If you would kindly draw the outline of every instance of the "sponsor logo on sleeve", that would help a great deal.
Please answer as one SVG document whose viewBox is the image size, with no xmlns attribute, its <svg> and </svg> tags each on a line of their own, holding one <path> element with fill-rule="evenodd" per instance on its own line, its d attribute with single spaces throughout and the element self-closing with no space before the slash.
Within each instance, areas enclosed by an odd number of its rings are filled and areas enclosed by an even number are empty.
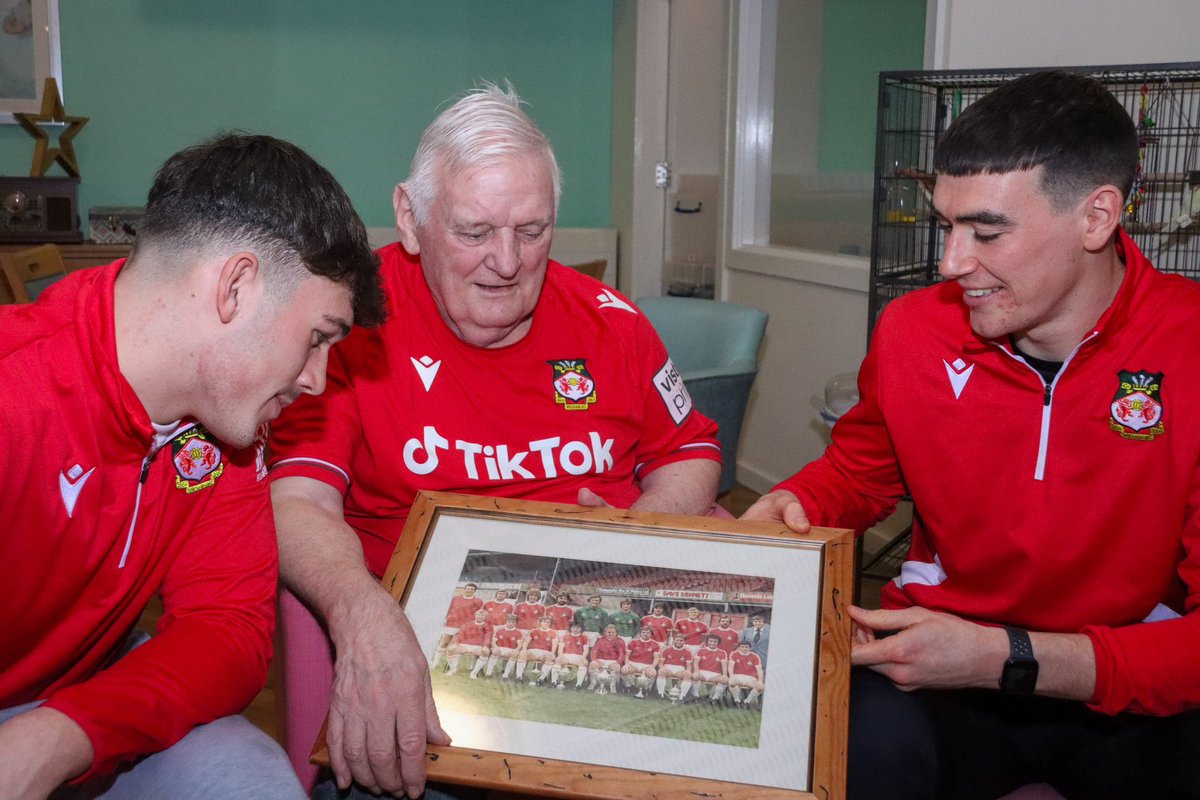
<svg viewBox="0 0 1200 800">
<path fill-rule="evenodd" d="M 552 367 L 552 378 L 556 404 L 561 404 L 567 410 L 585 410 L 596 401 L 597 396 L 595 382 L 586 367 L 585 359 L 569 359 L 546 362 Z"/>
<path fill-rule="evenodd" d="M 1125 439 L 1149 441 L 1164 432 L 1164 409 L 1161 398 L 1161 389 L 1164 373 L 1135 372 L 1122 370 L 1118 372 L 1118 387 L 1110 406 L 1110 429 Z"/>
<path fill-rule="evenodd" d="M 172 460 L 176 470 L 175 487 L 190 494 L 212 486 L 223 473 L 224 465 L 221 452 L 214 438 L 203 428 L 194 426 L 172 439 Z"/>
<path fill-rule="evenodd" d="M 693 403 L 681 377 L 669 357 L 664 365 L 654 376 L 655 387 L 666 405 L 669 412 L 676 425 L 680 425 L 692 411 Z"/>
</svg>

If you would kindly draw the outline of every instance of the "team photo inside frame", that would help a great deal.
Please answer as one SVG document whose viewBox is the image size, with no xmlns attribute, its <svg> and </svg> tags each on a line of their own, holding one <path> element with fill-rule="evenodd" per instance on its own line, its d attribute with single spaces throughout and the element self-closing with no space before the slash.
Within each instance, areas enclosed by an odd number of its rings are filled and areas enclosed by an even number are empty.
<svg viewBox="0 0 1200 800">
<path fill-rule="evenodd" d="M 428 748 L 431 779 L 550 796 L 694 798 L 698 790 L 728 798 L 843 797 L 849 670 L 849 593 L 853 555 L 852 532 L 820 528 L 801 538 L 777 525 L 445 494 L 420 495 L 383 581 L 402 604 L 431 663 L 431 679 L 440 717 L 455 745 Z M 314 761 L 329 763 L 323 735 L 314 749 Z"/>
</svg>

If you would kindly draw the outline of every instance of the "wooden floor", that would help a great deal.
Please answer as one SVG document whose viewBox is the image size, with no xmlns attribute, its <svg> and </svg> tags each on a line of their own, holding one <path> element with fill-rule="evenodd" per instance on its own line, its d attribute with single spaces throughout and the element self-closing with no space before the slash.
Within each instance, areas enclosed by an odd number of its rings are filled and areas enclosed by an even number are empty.
<svg viewBox="0 0 1200 800">
<path fill-rule="evenodd" d="M 278 739 L 278 728 L 280 711 L 277 707 L 277 688 L 280 684 L 279 671 L 279 658 L 280 648 L 277 635 L 275 651 L 276 656 L 271 665 L 266 686 L 242 714 L 271 737 Z M 735 516 L 740 516 L 760 495 L 743 486 L 737 484 L 730 492 L 718 498 L 718 502 Z M 877 608 L 879 601 L 879 589 L 885 581 L 864 579 L 860 602 L 864 607 Z M 152 634 L 162 611 L 160 600 L 156 596 L 142 617 L 139 627 Z"/>
</svg>

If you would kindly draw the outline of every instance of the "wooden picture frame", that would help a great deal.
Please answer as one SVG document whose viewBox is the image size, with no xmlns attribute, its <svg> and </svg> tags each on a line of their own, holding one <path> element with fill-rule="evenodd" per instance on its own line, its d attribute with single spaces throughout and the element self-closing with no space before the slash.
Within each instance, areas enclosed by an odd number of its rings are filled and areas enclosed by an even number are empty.
<svg viewBox="0 0 1200 800">
<path fill-rule="evenodd" d="M 5 79 L 0 84 L 0 123 L 16 124 L 14 113 L 39 113 L 42 106 L 42 93 L 47 78 L 55 77 L 60 95 L 64 101 L 60 46 L 58 0 L 0 0 L 0 73 Z"/>
<path fill-rule="evenodd" d="M 680 695 L 681 679 L 666 693 L 599 697 L 581 686 L 564 692 L 521 676 L 516 682 L 473 668 L 447 675 L 440 665 L 431 676 L 442 722 L 457 744 L 427 748 L 429 780 L 549 797 L 692 799 L 703 797 L 765 800 L 845 797 L 851 622 L 846 610 L 852 599 L 853 534 L 850 530 L 815 528 L 802 538 L 781 525 L 441 493 L 419 494 L 382 583 L 402 604 L 427 655 L 437 652 L 451 599 L 462 595 L 467 582 L 477 585 L 480 599 L 490 598 L 495 587 L 524 587 L 528 603 L 529 584 L 571 596 L 578 605 L 595 593 L 611 606 L 626 598 L 636 598 L 639 612 L 659 604 L 707 607 L 711 619 L 735 615 L 749 623 L 750 610 L 771 618 L 769 664 L 758 708 L 729 703 L 728 694 L 706 684 L 708 702 Z M 329 764 L 323 728 L 313 751 L 314 763 Z M 600 694 L 611 673 L 600 670 Z M 543 675 L 536 661 L 532 678 Z"/>
</svg>

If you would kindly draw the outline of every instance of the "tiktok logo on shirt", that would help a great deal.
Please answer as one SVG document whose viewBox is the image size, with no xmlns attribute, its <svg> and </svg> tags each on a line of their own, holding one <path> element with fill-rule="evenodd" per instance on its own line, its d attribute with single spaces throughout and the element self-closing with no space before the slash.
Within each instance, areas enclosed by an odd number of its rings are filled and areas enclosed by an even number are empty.
<svg viewBox="0 0 1200 800">
<path fill-rule="evenodd" d="M 456 440 L 452 449 L 461 454 L 463 470 L 470 480 L 538 480 L 556 478 L 562 472 L 570 475 L 601 474 L 611 470 L 615 464 L 612 455 L 613 439 L 602 439 L 597 432 L 589 432 L 587 441 L 562 441 L 561 437 L 552 437 L 529 442 L 524 450 L 511 450 L 507 444 L 487 444 Z M 404 466 L 416 475 L 427 475 L 437 469 L 442 457 L 451 453 L 450 442 L 432 426 L 424 426 L 422 439 L 410 438 L 403 447 Z M 481 465 L 487 478 L 481 478 Z"/>
</svg>

